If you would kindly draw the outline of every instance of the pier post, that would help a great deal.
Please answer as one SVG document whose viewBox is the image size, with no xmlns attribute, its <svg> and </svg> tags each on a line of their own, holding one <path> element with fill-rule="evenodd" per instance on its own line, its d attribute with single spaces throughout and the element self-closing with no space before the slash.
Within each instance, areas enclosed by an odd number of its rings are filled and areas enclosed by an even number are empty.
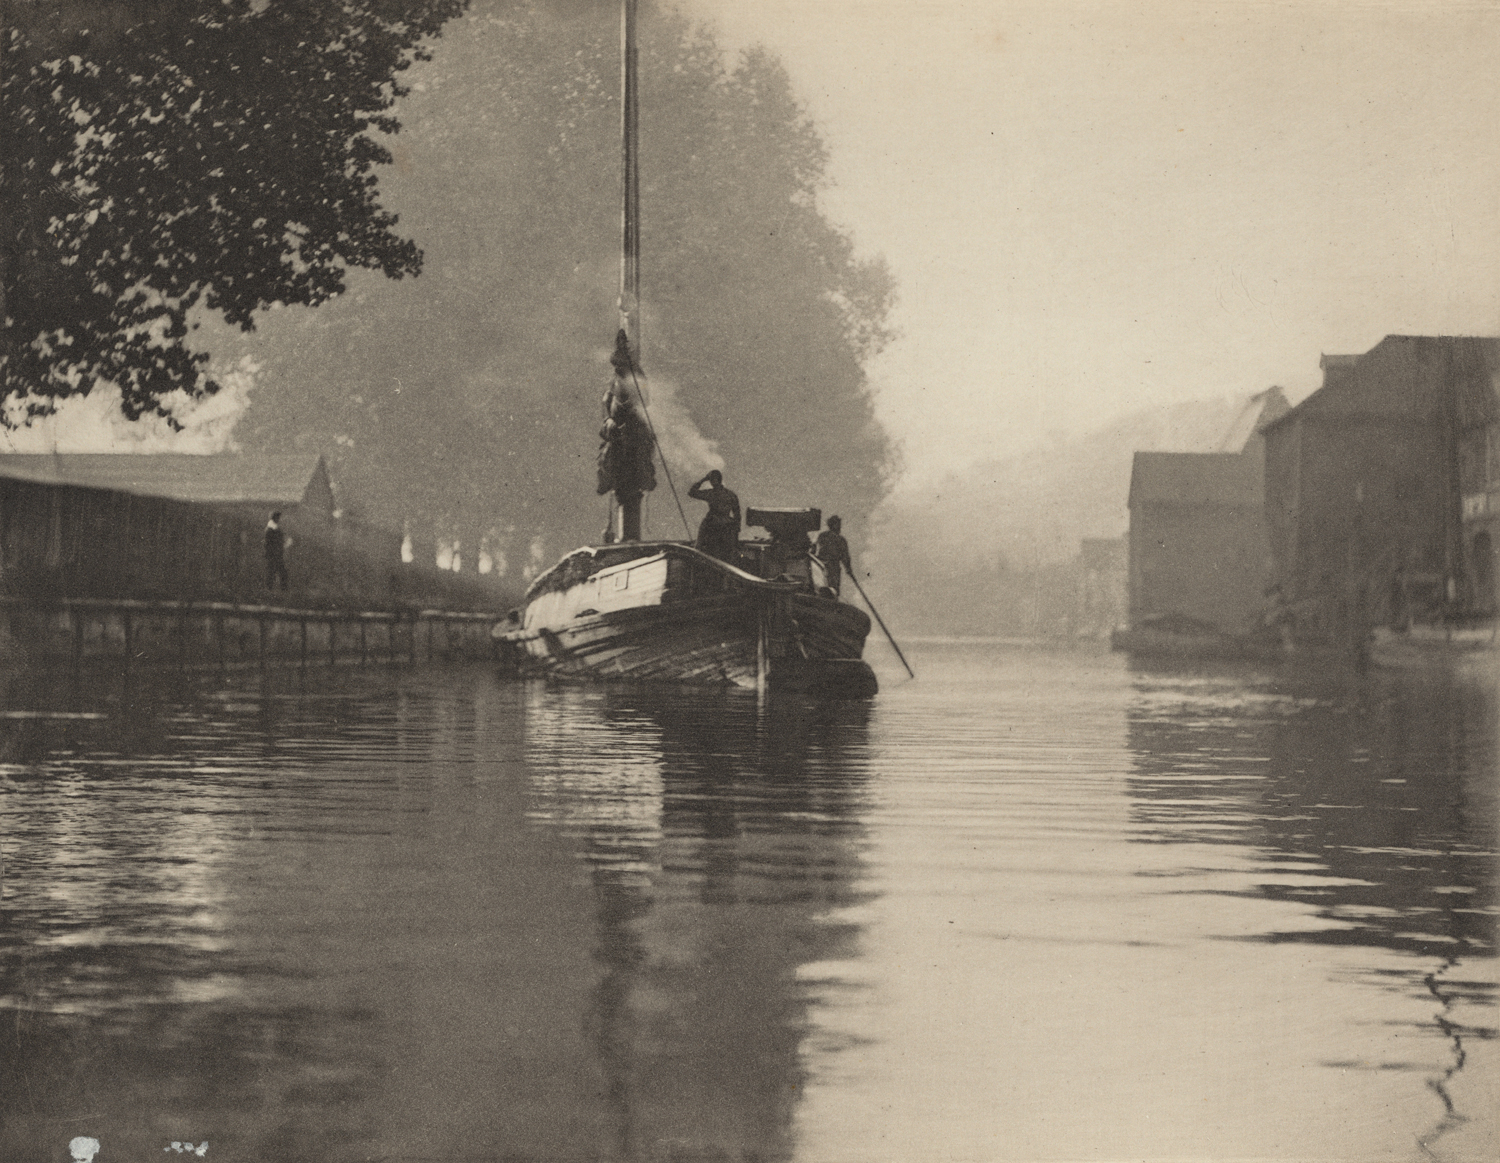
<svg viewBox="0 0 1500 1163">
<path fill-rule="evenodd" d="M 762 696 L 766 693 L 768 671 L 768 648 L 769 610 L 764 607 L 759 611 L 757 641 L 756 689 L 758 694 Z"/>
</svg>

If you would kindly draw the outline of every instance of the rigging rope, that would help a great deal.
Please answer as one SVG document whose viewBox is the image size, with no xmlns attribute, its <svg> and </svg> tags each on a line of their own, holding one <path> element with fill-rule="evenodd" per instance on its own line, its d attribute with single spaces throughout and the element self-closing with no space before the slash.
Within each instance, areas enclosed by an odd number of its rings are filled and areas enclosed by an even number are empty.
<svg viewBox="0 0 1500 1163">
<path fill-rule="evenodd" d="M 680 501 L 664 451 L 657 436 L 635 368 L 631 366 L 629 370 L 637 392 L 638 399 L 660 461 L 686 532 L 690 540 L 694 537 Z"/>
</svg>

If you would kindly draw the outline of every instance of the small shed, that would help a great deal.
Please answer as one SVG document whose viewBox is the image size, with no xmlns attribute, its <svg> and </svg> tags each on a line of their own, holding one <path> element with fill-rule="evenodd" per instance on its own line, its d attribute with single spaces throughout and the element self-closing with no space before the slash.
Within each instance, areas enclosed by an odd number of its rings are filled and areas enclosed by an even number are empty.
<svg viewBox="0 0 1500 1163">
<path fill-rule="evenodd" d="M 133 454 L 0 454 L 0 580 L 6 589 L 90 596 L 116 595 L 182 597 L 249 589 L 262 574 L 260 534 L 271 512 L 281 510 L 285 527 L 296 535 L 301 555 L 342 536 L 334 521 L 335 500 L 325 462 L 320 456 Z"/>
</svg>

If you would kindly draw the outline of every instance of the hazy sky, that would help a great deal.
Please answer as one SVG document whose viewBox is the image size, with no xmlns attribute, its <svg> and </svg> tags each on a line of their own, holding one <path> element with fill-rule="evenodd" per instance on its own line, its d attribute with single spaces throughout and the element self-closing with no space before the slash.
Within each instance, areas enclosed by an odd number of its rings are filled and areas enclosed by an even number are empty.
<svg viewBox="0 0 1500 1163">
<path fill-rule="evenodd" d="M 832 150 L 828 213 L 851 229 L 862 249 L 886 255 L 901 287 L 894 320 L 902 336 L 873 367 L 883 419 L 905 447 L 909 485 L 919 486 L 948 467 L 1033 445 L 1053 431 L 1080 432 L 1150 403 L 1247 395 L 1278 383 L 1296 400 L 1318 386 L 1320 352 L 1364 352 L 1388 333 L 1500 334 L 1500 2 L 1181 3 L 1011 3 L 1006 0 L 674 0 L 687 12 L 713 24 L 728 49 L 760 41 L 779 55 Z M 90 447 L 115 439 L 86 402 L 32 431 L 0 441 L 8 447 Z M 131 431 L 131 447 L 161 444 L 164 434 Z M 210 407 L 215 432 L 224 403 Z"/>
<path fill-rule="evenodd" d="M 895 320 L 902 334 L 875 368 L 884 418 L 905 444 L 912 483 L 966 461 L 1032 444 L 1053 430 L 1086 431 L 1113 415 L 1153 403 L 1252 393 L 1278 383 L 1296 400 L 1318 386 L 1320 352 L 1364 352 L 1388 333 L 1500 333 L 1500 3 L 1012 3 L 994 0 L 677 0 L 682 9 L 715 24 L 727 47 L 761 42 L 780 55 L 833 152 L 829 214 L 850 228 L 863 249 L 885 253 L 901 286 Z"/>
</svg>

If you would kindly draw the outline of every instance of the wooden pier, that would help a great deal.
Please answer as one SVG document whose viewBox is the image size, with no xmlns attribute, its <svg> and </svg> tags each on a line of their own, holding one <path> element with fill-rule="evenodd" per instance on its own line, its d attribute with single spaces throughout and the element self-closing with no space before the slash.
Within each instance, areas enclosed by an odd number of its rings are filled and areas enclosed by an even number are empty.
<svg viewBox="0 0 1500 1163">
<path fill-rule="evenodd" d="M 413 608 L 375 609 L 320 609 L 213 602 L 92 598 L 60 598 L 45 602 L 0 596 L 0 666 L 79 666 L 111 663 L 127 668 L 139 666 L 224 667 L 413 663 L 428 661 L 478 661 L 495 659 L 498 651 L 489 631 L 501 616 L 492 612 Z"/>
</svg>

